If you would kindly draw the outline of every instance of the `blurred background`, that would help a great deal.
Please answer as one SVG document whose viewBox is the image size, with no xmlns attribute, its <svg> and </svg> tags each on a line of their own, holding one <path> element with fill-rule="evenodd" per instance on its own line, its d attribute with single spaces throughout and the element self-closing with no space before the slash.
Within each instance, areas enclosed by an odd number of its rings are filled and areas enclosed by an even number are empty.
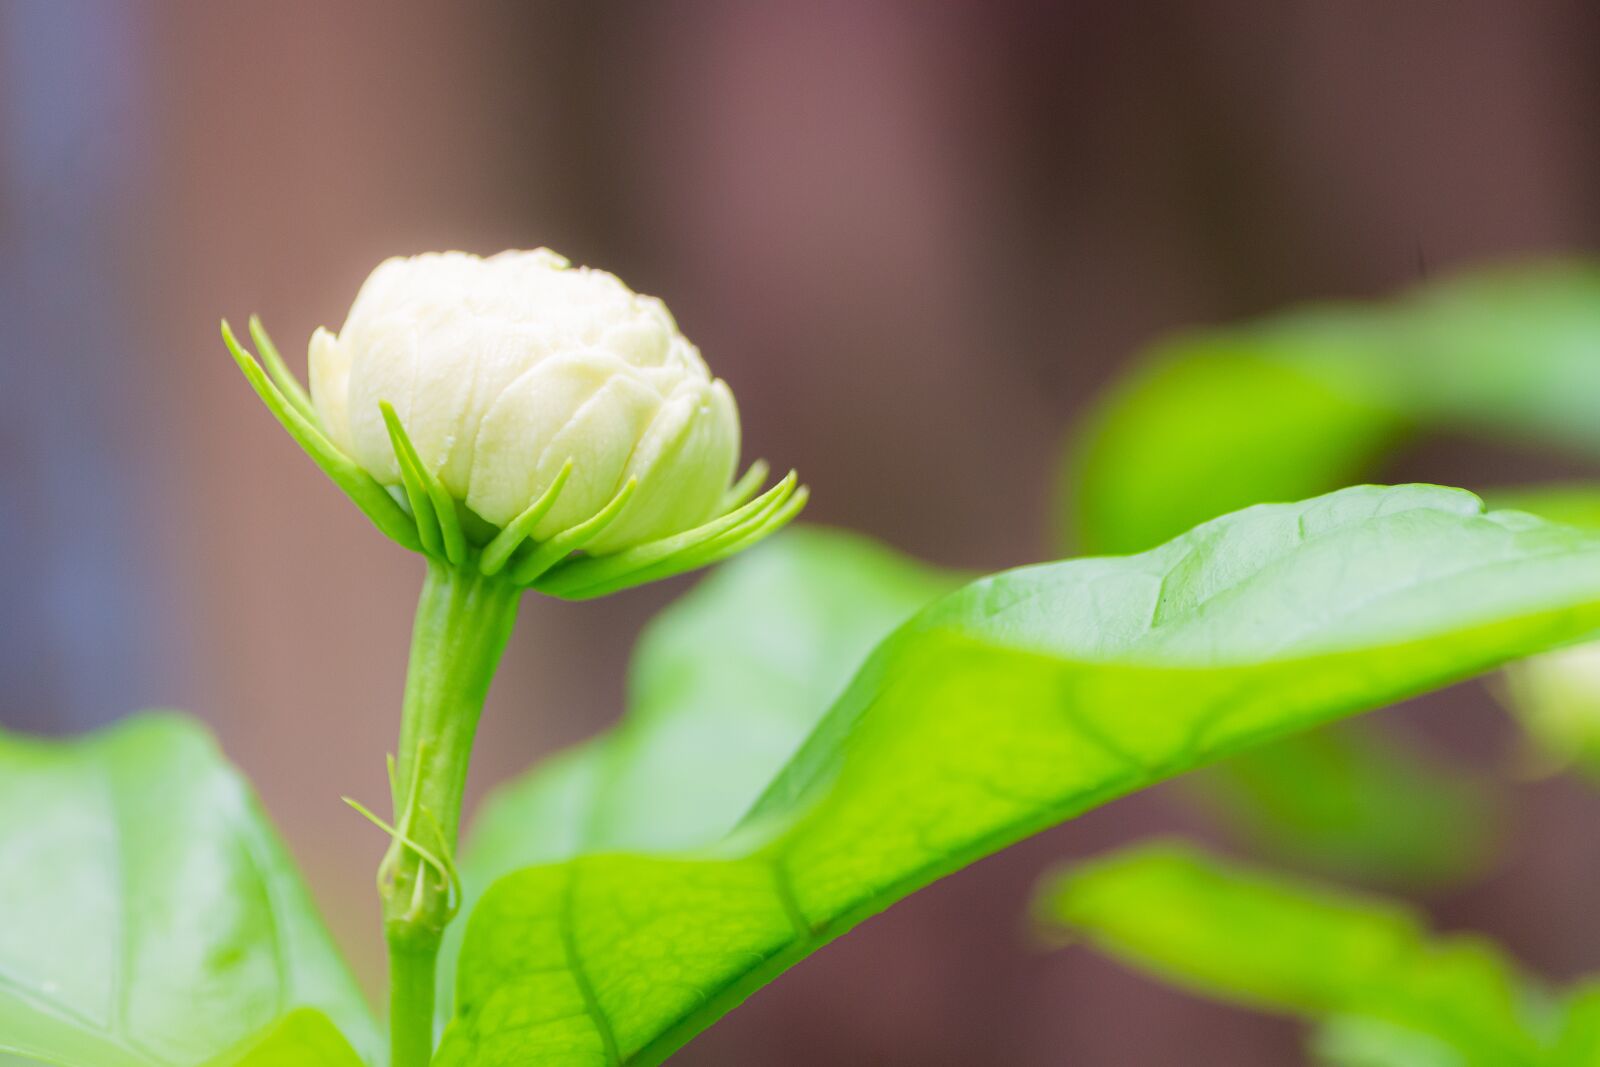
<svg viewBox="0 0 1600 1067">
<path fill-rule="evenodd" d="M 370 987 L 382 972 L 370 877 L 386 841 L 337 799 L 382 800 L 420 563 L 375 533 L 295 448 L 241 382 L 217 338 L 217 319 L 260 313 L 297 368 L 312 328 L 338 325 L 366 272 L 390 254 L 547 245 L 662 297 L 740 399 L 749 456 L 799 468 L 815 492 L 808 519 L 860 529 L 935 563 L 988 570 L 1056 555 L 1051 500 L 1062 434 L 1139 347 L 1178 325 L 1229 321 L 1309 298 L 1377 296 L 1462 264 L 1593 248 L 1600 236 L 1600 6 L 1572 2 L 818 3 L 118 3 L 0 0 L 0 726 L 53 733 L 93 728 L 140 706 L 180 706 L 202 715 L 259 789 Z M 1046 953 L 1027 936 L 1023 908 L 1040 869 L 1159 829 L 1204 830 L 1177 794 L 1159 791 L 1110 806 L 969 870 L 877 918 L 767 989 L 673 1060 L 689 1065 L 1284 1064 L 1300 1057 L 1295 1027 L 1183 997 L 1082 952 Z M 1559 978 L 1597 968 L 1600 796 L 1563 778 L 1513 789 L 1506 848 L 1486 876 L 1428 901 L 1442 926 L 1488 931 L 1534 968 Z M 626 652 L 643 621 L 685 586 L 683 581 L 576 607 L 530 597 L 485 716 L 472 793 L 609 724 L 621 710 Z M 1493 764 L 1511 729 L 1479 691 L 1462 689 L 1399 713 L 1403 725 L 1464 759 Z M 1393 472 L 1468 482 L 1584 473 L 1569 460 L 1435 440 Z"/>
</svg>

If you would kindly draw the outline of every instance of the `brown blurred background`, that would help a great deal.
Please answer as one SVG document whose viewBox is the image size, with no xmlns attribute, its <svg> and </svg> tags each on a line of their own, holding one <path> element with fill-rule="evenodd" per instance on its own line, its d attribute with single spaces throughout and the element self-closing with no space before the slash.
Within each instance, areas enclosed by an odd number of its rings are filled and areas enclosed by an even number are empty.
<svg viewBox="0 0 1600 1067">
<path fill-rule="evenodd" d="M 385 841 L 338 802 L 340 793 L 381 801 L 420 564 L 379 537 L 295 449 L 239 380 L 216 335 L 217 318 L 259 311 L 298 367 L 312 327 L 338 324 L 364 274 L 384 256 L 430 249 L 551 246 L 663 297 L 740 399 L 750 454 L 799 468 L 815 491 L 808 519 L 858 528 L 936 563 L 991 569 L 1052 555 L 1049 493 L 1062 431 L 1137 347 L 1174 324 L 1231 319 L 1309 297 L 1374 295 L 1469 261 L 1592 247 L 1600 236 L 1600 7 L 1587 2 L 827 3 L 112 2 L 0 0 L 0 725 L 54 732 L 88 728 L 150 703 L 195 709 L 257 783 L 365 978 L 381 971 L 370 878 Z M 684 1065 L 1281 1064 L 1299 1060 L 1295 1029 L 1159 989 L 1081 952 L 1043 953 L 1023 933 L 1027 890 L 1042 866 L 1157 829 L 1199 826 L 1169 794 L 1118 803 L 965 873 L 874 920 L 773 986 L 680 1054 Z M 642 622 L 683 583 L 580 606 L 530 599 L 486 715 L 473 792 L 608 724 L 620 710 L 625 653 Z M 1485 881 L 1431 902 L 1444 925 L 1489 930 L 1534 966 L 1561 977 L 1600 966 L 1591 897 L 1600 877 L 1600 799 L 1559 781 L 1514 789 L 1509 849 Z M 1399 715 L 1403 724 L 1482 764 L 1500 759 L 1508 731 L 1483 696 L 1466 689 Z M 1447 443 L 1411 458 L 1399 473 L 1478 483 L 1489 473 L 1561 470 L 1541 457 L 1495 455 Z"/>
</svg>

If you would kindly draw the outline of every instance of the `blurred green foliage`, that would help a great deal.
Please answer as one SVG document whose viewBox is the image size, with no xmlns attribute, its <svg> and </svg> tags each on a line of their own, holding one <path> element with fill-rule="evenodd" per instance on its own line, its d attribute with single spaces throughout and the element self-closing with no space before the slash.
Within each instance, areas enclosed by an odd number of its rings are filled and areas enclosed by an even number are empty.
<svg viewBox="0 0 1600 1067">
<path fill-rule="evenodd" d="M 1510 488 L 1486 490 L 1482 495 L 1490 506 L 1499 509 L 1522 510 L 1548 520 L 1600 531 L 1600 483 L 1554 483 Z"/>
<path fill-rule="evenodd" d="M 1062 929 L 1128 965 L 1203 995 L 1306 1019 L 1322 1027 L 1312 1043 L 1320 1060 L 1343 1067 L 1536 1067 L 1590 1067 L 1600 1056 L 1595 987 L 1585 984 L 1563 993 L 1520 971 L 1495 945 L 1472 935 L 1433 936 L 1417 913 L 1400 904 L 1234 865 L 1177 842 L 1137 845 L 1047 879 L 1035 909 L 1044 924 Z"/>
<path fill-rule="evenodd" d="M 1264 501 L 1297 500 L 1357 481 L 1407 433 L 1409 423 L 1370 357 L 1379 339 L 1358 315 L 1302 314 L 1238 329 L 1185 335 L 1157 346 L 1088 415 L 1072 440 L 1060 498 L 1067 509 L 1068 546 L 1086 554 L 1120 554 L 1148 549 L 1218 515 Z"/>
<path fill-rule="evenodd" d="M 1069 440 L 1060 506 L 1075 549 L 1090 554 L 1134 552 L 1157 545 L 1201 521 L 1257 502 L 1298 499 L 1367 478 L 1396 445 L 1421 432 L 1464 431 L 1504 441 L 1553 446 L 1600 458 L 1600 267 L 1578 261 L 1486 269 L 1427 284 L 1394 301 L 1307 308 L 1242 326 L 1190 332 L 1157 344 L 1104 396 Z"/>
<path fill-rule="evenodd" d="M 1308 734 L 1234 756 L 1218 770 L 1185 778 L 1186 795 L 1234 831 L 1241 841 L 1298 869 L 1318 871 L 1367 884 L 1420 887 L 1455 883 L 1477 872 L 1489 858 L 1499 822 L 1493 791 L 1485 780 L 1408 743 L 1378 722 L 1357 722 Z"/>
</svg>

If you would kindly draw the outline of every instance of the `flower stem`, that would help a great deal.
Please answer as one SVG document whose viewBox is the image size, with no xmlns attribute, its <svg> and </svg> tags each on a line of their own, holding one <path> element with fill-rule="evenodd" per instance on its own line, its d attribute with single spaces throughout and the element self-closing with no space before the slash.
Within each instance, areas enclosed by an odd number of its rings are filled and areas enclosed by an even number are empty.
<svg viewBox="0 0 1600 1067">
<path fill-rule="evenodd" d="M 399 751 L 391 773 L 396 832 L 379 872 L 385 935 L 390 955 L 391 1067 L 425 1067 L 432 1056 L 436 958 L 443 933 L 458 903 L 453 863 L 464 786 L 476 727 L 492 678 L 514 623 L 520 590 L 506 581 L 430 559 L 416 615 L 403 706 Z"/>
<path fill-rule="evenodd" d="M 426 1067 L 432 1057 L 434 1033 L 435 968 L 439 946 L 416 947 L 391 941 L 389 947 L 391 1067 Z"/>
</svg>

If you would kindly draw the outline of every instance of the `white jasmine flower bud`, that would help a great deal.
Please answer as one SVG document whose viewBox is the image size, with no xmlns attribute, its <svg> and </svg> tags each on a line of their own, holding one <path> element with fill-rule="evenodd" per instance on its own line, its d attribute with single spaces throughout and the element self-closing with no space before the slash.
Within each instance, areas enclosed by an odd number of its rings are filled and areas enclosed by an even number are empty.
<svg viewBox="0 0 1600 1067">
<path fill-rule="evenodd" d="M 386 260 L 367 278 L 339 334 L 318 328 L 309 348 L 311 396 L 329 439 L 382 483 L 398 486 L 402 476 L 379 403 L 391 403 L 426 469 L 473 512 L 495 526 L 504 526 L 545 493 L 570 458 L 573 470 L 555 505 L 531 531 L 539 541 L 593 516 L 632 478 L 639 482 L 623 513 L 586 547 L 597 555 L 689 529 L 712 517 L 732 479 L 740 446 L 735 400 L 725 383 L 712 377 L 698 350 L 682 335 L 662 301 L 635 293 L 611 273 L 571 266 L 561 256 L 544 249 L 504 252 L 486 259 L 457 251 Z"/>
<path fill-rule="evenodd" d="M 568 599 L 590 598 L 716 562 L 779 529 L 803 508 L 808 494 L 792 473 L 751 500 L 767 469 L 760 461 L 734 483 L 740 425 L 732 393 L 715 377 L 659 299 L 636 294 L 609 272 L 571 267 L 560 255 L 542 250 L 505 252 L 488 258 L 457 252 L 388 259 L 367 278 L 338 334 L 319 328 L 309 342 L 310 393 L 299 384 L 256 319 L 250 329 L 262 362 L 246 351 L 224 321 L 223 338 L 248 381 L 282 425 L 341 489 L 392 539 L 443 562 Z"/>
</svg>

